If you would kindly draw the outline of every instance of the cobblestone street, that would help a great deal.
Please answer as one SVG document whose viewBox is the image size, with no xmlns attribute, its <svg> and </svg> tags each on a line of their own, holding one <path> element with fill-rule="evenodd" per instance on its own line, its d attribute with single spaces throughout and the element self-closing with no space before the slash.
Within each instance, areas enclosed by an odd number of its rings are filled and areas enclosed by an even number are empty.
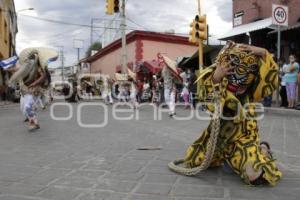
<svg viewBox="0 0 300 200">
<path fill-rule="evenodd" d="M 35 132 L 28 132 L 18 109 L 16 105 L 0 108 L 0 200 L 120 200 L 219 200 L 273 199 L 278 200 L 284 199 L 288 200 L 299 199 L 300 193 L 300 130 L 299 117 L 293 116 L 283 116 L 279 114 L 267 114 L 260 124 L 261 138 L 270 142 L 278 164 L 283 173 L 283 178 L 276 187 L 248 187 L 235 175 L 228 172 L 221 168 L 210 169 L 195 177 L 186 177 L 171 172 L 167 167 L 168 162 L 178 158 L 182 158 L 188 145 L 196 139 L 208 123 L 194 119 L 187 121 L 180 121 L 169 118 L 165 112 L 162 120 L 153 120 L 153 114 L 150 108 L 143 107 L 139 111 L 140 120 L 122 121 L 114 120 L 111 113 L 111 107 L 108 108 L 109 117 L 107 126 L 100 128 L 81 128 L 77 123 L 76 111 L 78 103 L 71 106 L 74 111 L 72 119 L 65 121 L 55 121 L 51 119 L 49 110 L 39 112 L 41 129 Z M 83 107 L 81 118 L 83 123 L 100 123 L 103 119 L 103 108 L 94 106 Z M 58 117 L 66 116 L 66 107 L 54 108 L 54 114 Z M 178 108 L 178 116 L 185 115 L 188 111 Z M 157 150 L 137 150 L 146 147 L 162 148 Z"/>
</svg>

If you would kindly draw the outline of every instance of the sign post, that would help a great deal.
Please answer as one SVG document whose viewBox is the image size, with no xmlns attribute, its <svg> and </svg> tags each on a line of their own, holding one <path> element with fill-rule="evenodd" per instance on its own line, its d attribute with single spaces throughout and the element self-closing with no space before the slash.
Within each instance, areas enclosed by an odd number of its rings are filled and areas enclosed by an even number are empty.
<svg viewBox="0 0 300 200">
<path fill-rule="evenodd" d="M 279 5 L 273 4 L 272 7 L 272 21 L 274 25 L 277 25 L 277 62 L 278 64 L 281 56 L 281 26 L 288 26 L 288 7 L 286 6 Z M 279 104 L 279 89 L 277 86 L 276 103 L 278 106 Z"/>
<path fill-rule="evenodd" d="M 201 38 L 199 41 L 199 50 L 198 48 L 199 54 L 199 72 L 201 72 L 203 68 L 203 44 Z M 198 0 L 198 12 L 200 18 L 201 15 L 201 0 Z"/>
</svg>

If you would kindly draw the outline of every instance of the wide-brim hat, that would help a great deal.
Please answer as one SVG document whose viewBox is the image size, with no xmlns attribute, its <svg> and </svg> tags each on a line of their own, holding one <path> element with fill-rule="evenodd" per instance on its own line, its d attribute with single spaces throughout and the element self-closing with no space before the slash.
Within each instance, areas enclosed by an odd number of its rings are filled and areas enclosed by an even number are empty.
<svg viewBox="0 0 300 200">
<path fill-rule="evenodd" d="M 115 73 L 115 77 L 116 81 L 127 81 L 128 79 L 128 75 L 127 74 Z"/>
<path fill-rule="evenodd" d="M 21 51 L 19 55 L 19 61 L 21 65 L 25 63 L 26 60 L 35 54 L 39 55 L 38 56 L 39 62 L 41 67 L 44 69 L 47 67 L 50 62 L 56 61 L 58 57 L 58 53 L 55 49 L 44 47 L 33 47 L 31 48 L 27 48 Z"/>
<path fill-rule="evenodd" d="M 128 76 L 132 78 L 134 80 L 136 80 L 136 73 L 134 73 L 131 69 L 127 68 L 128 72 Z"/>
<path fill-rule="evenodd" d="M 180 75 L 177 70 L 177 69 L 176 65 L 177 66 L 175 61 L 171 60 L 171 59 L 164 55 L 162 55 L 163 60 L 167 67 L 178 80 L 182 81 L 182 77 Z"/>
</svg>

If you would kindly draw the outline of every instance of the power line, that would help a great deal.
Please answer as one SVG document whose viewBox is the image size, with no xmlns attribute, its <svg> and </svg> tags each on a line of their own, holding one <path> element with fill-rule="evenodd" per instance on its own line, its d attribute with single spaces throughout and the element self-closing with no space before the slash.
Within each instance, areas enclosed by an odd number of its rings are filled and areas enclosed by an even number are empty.
<svg viewBox="0 0 300 200">
<path fill-rule="evenodd" d="M 21 14 L 19 14 L 28 18 L 34 19 L 42 21 L 46 21 L 47 22 L 59 24 L 66 25 L 77 26 L 82 27 L 91 28 L 91 25 L 83 24 L 69 22 L 58 20 L 56 20 L 44 18 L 33 16 Z M 110 28 L 102 26 L 94 26 L 94 28 L 99 28 L 114 29 L 118 29 L 116 28 Z M 130 30 L 135 30 L 133 29 L 132 29 Z"/>
<path fill-rule="evenodd" d="M 138 26 L 139 26 L 144 29 L 148 31 L 149 29 L 144 26 L 141 25 L 137 23 L 128 17 L 127 16 L 127 20 Z"/>
<path fill-rule="evenodd" d="M 30 18 L 42 21 L 46 21 L 52 23 L 60 24 L 65 25 L 78 26 L 80 27 L 91 28 L 91 25 L 75 23 L 68 22 L 57 20 L 55 20 L 44 18 L 33 16 L 21 14 L 20 15 Z M 94 28 L 112 29 L 114 30 L 119 28 L 108 27 L 100 26 L 94 26 Z M 190 34 L 182 33 L 176 33 L 176 35 L 188 36 Z M 147 30 L 149 31 L 157 33 L 164 33 L 165 35 L 165 32 L 157 31 Z M 129 28 L 125 30 L 129 30 L 133 31 L 138 29 Z M 105 20 L 107 20 L 106 18 Z M 139 26 L 141 26 L 140 24 Z"/>
</svg>

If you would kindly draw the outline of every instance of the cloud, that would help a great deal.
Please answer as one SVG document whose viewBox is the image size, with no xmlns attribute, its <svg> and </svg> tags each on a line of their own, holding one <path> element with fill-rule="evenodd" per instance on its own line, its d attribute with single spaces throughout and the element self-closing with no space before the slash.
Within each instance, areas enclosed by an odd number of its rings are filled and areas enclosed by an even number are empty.
<svg viewBox="0 0 300 200">
<path fill-rule="evenodd" d="M 19 32 L 17 38 L 17 51 L 30 46 L 50 46 L 56 48 L 59 46 L 64 46 L 66 60 L 66 64 L 70 65 L 76 62 L 77 58 L 76 50 L 73 47 L 73 39 L 84 39 L 84 48 L 81 51 L 82 58 L 90 43 L 90 28 L 84 27 L 53 23 L 30 18 L 24 15 L 29 15 L 49 19 L 88 25 L 91 23 L 91 18 L 103 18 L 110 20 L 115 17 L 105 15 L 105 1 L 97 0 L 80 1 L 78 0 L 54 0 L 41 2 L 40 0 L 15 0 L 16 10 L 32 7 L 36 10 L 32 11 L 25 11 L 18 14 L 18 20 Z M 162 32 L 172 29 L 177 33 L 188 34 L 189 30 L 189 25 L 191 21 L 197 13 L 197 6 L 196 1 L 186 0 L 127 0 L 126 10 L 126 14 L 128 18 L 127 24 L 130 29 L 135 29 L 157 31 Z M 210 35 L 221 35 L 227 30 L 231 28 L 231 20 L 232 12 L 231 1 L 217 0 L 212 0 L 208 1 L 202 1 L 204 6 L 204 10 L 207 15 L 210 28 Z M 104 30 L 98 27 L 93 33 L 94 40 L 100 40 Z M 103 26 L 103 21 L 99 20 L 94 26 Z"/>
</svg>

